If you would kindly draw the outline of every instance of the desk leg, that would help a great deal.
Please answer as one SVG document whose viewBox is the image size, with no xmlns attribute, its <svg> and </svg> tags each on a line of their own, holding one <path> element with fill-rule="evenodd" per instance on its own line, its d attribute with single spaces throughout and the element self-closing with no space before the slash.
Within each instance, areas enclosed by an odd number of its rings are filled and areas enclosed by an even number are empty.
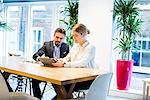
<svg viewBox="0 0 150 100">
<path fill-rule="evenodd" d="M 66 99 L 72 98 L 73 97 L 72 94 L 73 90 L 75 86 L 75 82 L 74 84 L 71 84 L 69 88 L 69 90 L 67 93 L 65 86 L 64 85 L 60 85 L 52 84 L 54 88 L 57 95 L 58 100 Z M 62 98 L 63 99 L 61 99 L 61 98 Z"/>
</svg>

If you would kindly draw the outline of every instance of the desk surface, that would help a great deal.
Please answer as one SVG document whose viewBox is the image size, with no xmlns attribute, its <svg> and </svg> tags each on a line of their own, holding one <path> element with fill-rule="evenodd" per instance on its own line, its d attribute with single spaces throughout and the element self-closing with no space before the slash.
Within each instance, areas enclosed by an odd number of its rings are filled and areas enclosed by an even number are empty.
<svg viewBox="0 0 150 100">
<path fill-rule="evenodd" d="M 3 70 L 7 72 L 16 74 L 40 80 L 50 82 L 54 84 L 61 85 L 69 84 L 79 82 L 90 80 L 96 79 L 95 78 L 96 76 L 100 74 L 107 72 L 105 71 L 101 71 L 96 69 L 82 68 L 67 68 L 47 67 L 43 66 L 40 64 L 31 63 L 16 59 L 17 58 L 10 57 L 8 58 L 4 58 L 0 60 L 0 70 Z"/>
</svg>

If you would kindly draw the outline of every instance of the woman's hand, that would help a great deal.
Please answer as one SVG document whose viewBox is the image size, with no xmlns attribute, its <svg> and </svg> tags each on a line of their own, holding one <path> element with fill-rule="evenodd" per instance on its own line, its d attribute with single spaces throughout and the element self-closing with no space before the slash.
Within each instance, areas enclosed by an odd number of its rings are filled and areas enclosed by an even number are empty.
<svg viewBox="0 0 150 100">
<path fill-rule="evenodd" d="M 57 63 L 52 63 L 53 66 L 60 67 L 64 67 L 64 63 L 62 62 L 55 62 Z"/>
</svg>

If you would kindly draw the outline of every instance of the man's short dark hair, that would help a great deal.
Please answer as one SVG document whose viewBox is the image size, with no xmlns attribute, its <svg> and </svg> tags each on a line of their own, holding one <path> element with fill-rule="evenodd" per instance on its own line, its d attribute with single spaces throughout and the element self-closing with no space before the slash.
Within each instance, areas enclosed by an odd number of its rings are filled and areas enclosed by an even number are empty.
<svg viewBox="0 0 150 100">
<path fill-rule="evenodd" d="M 56 32 L 58 32 L 64 34 L 66 37 L 66 31 L 62 28 L 57 28 L 55 31 L 54 36 Z"/>
</svg>

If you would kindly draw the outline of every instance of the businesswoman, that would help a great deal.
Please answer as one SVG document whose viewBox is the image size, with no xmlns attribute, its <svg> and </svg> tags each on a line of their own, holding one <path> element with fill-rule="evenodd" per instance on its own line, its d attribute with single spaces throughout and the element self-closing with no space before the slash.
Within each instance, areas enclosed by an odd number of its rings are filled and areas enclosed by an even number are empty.
<svg viewBox="0 0 150 100">
<path fill-rule="evenodd" d="M 58 59 L 58 62 L 52 64 L 53 66 L 62 67 L 79 67 L 94 68 L 95 64 L 94 66 L 95 51 L 95 47 L 86 39 L 86 35 L 89 34 L 90 34 L 90 32 L 86 27 L 85 25 L 81 24 L 77 24 L 73 27 L 72 32 L 72 33 L 75 43 L 71 49 L 71 50 L 67 56 L 62 59 Z"/>
<path fill-rule="evenodd" d="M 94 62 L 95 54 L 95 46 L 94 46 L 86 39 L 86 35 L 90 34 L 90 32 L 84 24 L 77 24 L 73 27 L 72 32 L 72 33 L 75 43 L 71 49 L 71 50 L 67 55 L 67 56 L 61 59 L 57 59 L 59 60 L 57 62 L 52 64 L 53 66 L 60 67 L 71 67 L 72 69 L 72 67 L 76 68 L 74 67 L 80 68 L 78 67 L 89 68 L 94 68 L 95 66 Z M 86 82 L 81 83 L 83 82 L 81 82 L 76 84 L 74 91 L 76 91 L 82 89 L 88 89 L 92 82 L 93 81 L 88 81 Z"/>
</svg>

